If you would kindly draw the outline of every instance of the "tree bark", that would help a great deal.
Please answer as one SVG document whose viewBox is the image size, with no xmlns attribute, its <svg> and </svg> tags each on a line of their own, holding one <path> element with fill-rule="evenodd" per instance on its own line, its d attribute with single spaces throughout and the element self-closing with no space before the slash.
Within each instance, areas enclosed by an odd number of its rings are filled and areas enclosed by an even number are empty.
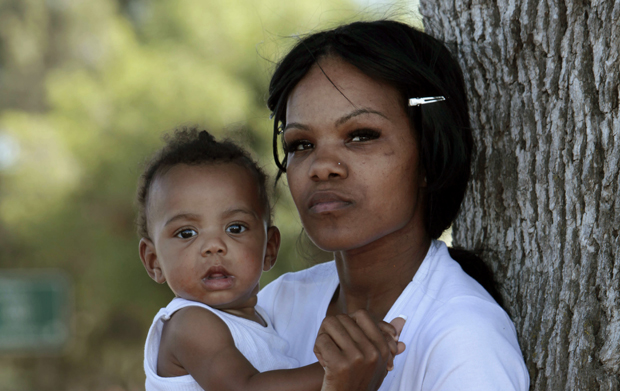
<svg viewBox="0 0 620 391">
<path fill-rule="evenodd" d="M 620 390 L 620 179 L 620 0 L 579 1 L 575 0 L 421 0 L 421 11 L 427 33 L 445 41 L 458 58 L 465 74 L 476 148 L 473 176 L 460 214 L 453 227 L 453 245 L 482 251 L 482 257 L 492 270 L 509 313 L 515 324 L 534 390 Z"/>
</svg>

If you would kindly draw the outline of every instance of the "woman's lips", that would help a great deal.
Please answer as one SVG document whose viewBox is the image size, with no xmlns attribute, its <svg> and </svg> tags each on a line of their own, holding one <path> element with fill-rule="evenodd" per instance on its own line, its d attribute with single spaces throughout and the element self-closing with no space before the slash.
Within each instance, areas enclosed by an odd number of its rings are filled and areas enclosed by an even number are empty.
<svg viewBox="0 0 620 391">
<path fill-rule="evenodd" d="M 230 288 L 232 286 L 234 278 L 224 267 L 220 266 L 211 266 L 205 275 L 202 279 L 204 286 L 209 290 L 221 290 Z"/>
<path fill-rule="evenodd" d="M 311 212 L 316 213 L 327 213 L 343 209 L 348 207 L 352 204 L 351 200 L 335 192 L 329 191 L 321 191 L 313 194 L 308 203 L 308 207 Z"/>
</svg>

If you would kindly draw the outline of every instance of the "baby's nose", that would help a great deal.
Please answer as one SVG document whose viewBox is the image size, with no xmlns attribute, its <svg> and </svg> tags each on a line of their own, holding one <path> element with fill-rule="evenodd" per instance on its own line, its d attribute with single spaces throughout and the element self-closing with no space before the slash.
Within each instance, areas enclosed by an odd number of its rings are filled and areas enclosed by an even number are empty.
<svg viewBox="0 0 620 391">
<path fill-rule="evenodd" d="M 207 255 L 215 255 L 213 254 L 225 255 L 227 251 L 226 245 L 222 239 L 218 237 L 214 237 L 207 240 L 204 245 L 202 250 L 202 254 L 206 256 Z"/>
</svg>

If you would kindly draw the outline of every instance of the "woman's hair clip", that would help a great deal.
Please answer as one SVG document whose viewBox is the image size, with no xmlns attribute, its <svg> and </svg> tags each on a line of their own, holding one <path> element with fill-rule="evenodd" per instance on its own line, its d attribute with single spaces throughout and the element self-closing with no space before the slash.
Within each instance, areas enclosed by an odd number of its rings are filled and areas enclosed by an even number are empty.
<svg viewBox="0 0 620 391">
<path fill-rule="evenodd" d="M 435 96 L 433 97 L 412 98 L 409 99 L 409 106 L 417 106 L 425 104 L 432 103 L 440 101 L 444 101 L 447 99 L 443 96 Z"/>
</svg>

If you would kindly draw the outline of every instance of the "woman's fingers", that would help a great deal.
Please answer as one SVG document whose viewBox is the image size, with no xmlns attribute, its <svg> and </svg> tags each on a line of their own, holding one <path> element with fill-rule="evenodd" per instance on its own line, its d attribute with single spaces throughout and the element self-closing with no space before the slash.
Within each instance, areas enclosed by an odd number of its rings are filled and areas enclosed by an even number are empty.
<svg viewBox="0 0 620 391">
<path fill-rule="evenodd" d="M 324 319 L 319 331 L 315 345 L 315 354 L 325 369 L 324 390 L 377 390 L 387 373 L 387 358 L 391 356 L 391 352 L 386 340 L 394 341 L 392 337 L 384 337 L 383 333 L 367 314 L 356 314 L 355 319 L 346 315 L 331 316 Z"/>
<path fill-rule="evenodd" d="M 389 358 L 388 356 L 387 370 L 390 371 L 393 369 L 393 362 L 394 358 L 398 353 L 398 333 L 394 326 L 388 323 L 382 321 L 377 325 L 382 332 L 390 351 Z"/>
<path fill-rule="evenodd" d="M 355 322 L 347 315 L 337 315 L 325 318 L 319 330 L 318 336 L 323 333 L 327 334 L 340 349 L 343 352 L 352 358 L 361 353 L 364 346 L 364 340 L 367 339 L 364 333 Z"/>
<path fill-rule="evenodd" d="M 407 319 L 407 315 L 400 315 L 395 318 L 388 324 L 382 322 L 379 324 L 380 326 L 387 325 L 392 326 L 392 328 L 386 328 L 385 331 L 382 327 L 382 330 L 392 336 L 397 343 L 397 347 L 396 351 L 393 355 L 398 355 L 404 352 L 406 345 L 402 342 L 399 341 L 400 335 Z"/>
<path fill-rule="evenodd" d="M 399 316 L 393 319 L 390 323 L 395 329 L 396 333 L 396 339 L 399 339 L 401 333 L 407 319 L 407 315 L 399 315 Z M 395 355 L 398 355 L 404 352 L 406 348 L 406 345 L 402 342 L 398 341 L 397 344 L 397 351 Z"/>
<path fill-rule="evenodd" d="M 377 352 L 379 352 L 382 360 L 388 362 L 396 353 L 396 344 L 395 340 L 391 335 L 386 337 L 379 325 L 371 318 L 369 313 L 365 310 L 359 310 L 350 315 L 351 317 L 357 324 L 364 333 L 367 338 L 374 346 Z M 385 325 L 389 328 L 393 328 L 394 327 L 383 322 L 379 323 Z"/>
<path fill-rule="evenodd" d="M 398 336 L 404 324 L 404 319 L 396 319 L 390 324 L 383 322 L 376 323 L 366 310 L 355 311 L 351 316 L 345 315 L 330 316 L 325 318 L 319 330 L 314 348 L 314 352 L 325 371 L 324 390 L 331 390 L 378 389 L 388 371 L 392 369 L 394 356 L 404 351 L 404 344 L 398 342 Z"/>
<path fill-rule="evenodd" d="M 404 326 L 407 317 L 404 315 L 400 315 L 388 323 L 384 322 L 379 322 L 378 325 L 381 330 L 384 334 L 390 335 L 394 340 L 398 341 L 401 332 Z"/>
<path fill-rule="evenodd" d="M 320 333 L 317 337 L 314 348 L 313 350 L 320 364 L 324 368 L 326 368 L 328 364 L 326 360 L 339 360 L 342 356 L 340 348 L 338 347 L 327 333 Z"/>
<path fill-rule="evenodd" d="M 389 324 L 393 326 L 396 334 L 396 339 L 398 339 L 407 319 L 408 318 L 404 315 L 399 315 L 399 316 L 393 319 Z"/>
<path fill-rule="evenodd" d="M 390 371 L 393 369 L 393 361 L 395 356 L 402 353 L 405 349 L 405 344 L 398 341 L 398 339 L 406 321 L 406 316 L 402 315 L 394 319 L 389 323 L 381 321 L 376 325 L 369 314 L 365 311 L 360 311 L 353 314 L 352 316 L 368 337 L 373 343 L 381 354 L 383 360 L 387 362 L 387 370 Z M 388 351 L 384 350 L 387 345 Z M 379 336 L 378 330 L 381 334 Z"/>
</svg>

